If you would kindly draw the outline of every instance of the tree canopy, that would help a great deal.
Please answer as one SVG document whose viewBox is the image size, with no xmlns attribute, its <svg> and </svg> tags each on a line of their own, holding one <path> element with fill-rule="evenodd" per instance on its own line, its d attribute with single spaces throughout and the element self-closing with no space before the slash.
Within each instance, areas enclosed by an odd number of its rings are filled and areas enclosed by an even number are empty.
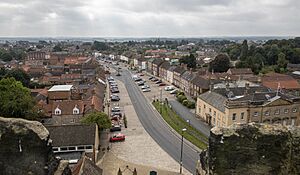
<svg viewBox="0 0 300 175">
<path fill-rule="evenodd" d="M 7 70 L 3 68 L 1 68 L 0 71 L 0 79 L 4 78 L 8 78 L 11 77 L 15 78 L 15 80 L 19 81 L 24 85 L 22 86 L 29 87 L 30 87 L 30 77 L 27 73 L 20 69 L 17 69 Z"/>
<path fill-rule="evenodd" d="M 181 58 L 179 61 L 181 63 L 187 64 L 187 67 L 191 68 L 195 68 L 196 66 L 196 59 L 194 55 L 192 53 L 190 56 L 186 56 Z"/>
<path fill-rule="evenodd" d="M 21 82 L 17 81 L 13 78 L 4 78 L 0 80 L 0 98 L 1 96 L 0 105 L 0 116 L 7 117 L 20 118 L 31 119 L 35 119 L 37 116 L 38 118 L 37 113 L 34 108 L 35 102 L 34 104 L 34 99 L 31 97 L 30 90 L 27 88 L 23 86 Z"/>
<path fill-rule="evenodd" d="M 225 54 L 221 54 L 217 55 L 215 59 L 210 63 L 209 68 L 210 71 L 219 72 L 226 72 L 230 67 L 230 61 L 229 57 Z"/>
<path fill-rule="evenodd" d="M 109 129 L 111 126 L 111 122 L 107 114 L 106 114 L 102 112 L 94 112 L 92 113 L 91 113 L 84 117 L 81 121 L 81 122 L 85 124 L 89 124 L 96 123 L 98 126 L 100 130 L 107 129 Z"/>
</svg>

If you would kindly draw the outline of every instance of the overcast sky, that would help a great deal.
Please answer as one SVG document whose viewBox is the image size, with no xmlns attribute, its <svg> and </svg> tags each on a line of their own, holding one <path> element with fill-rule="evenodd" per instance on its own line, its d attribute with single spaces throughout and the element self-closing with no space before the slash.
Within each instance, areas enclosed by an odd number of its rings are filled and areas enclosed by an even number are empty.
<svg viewBox="0 0 300 175">
<path fill-rule="evenodd" d="M 258 35 L 277 36 L 295 36 L 300 34 L 300 0 L 0 0 L 0 36 L 75 36 L 122 37 L 171 37 L 232 36 Z"/>
</svg>

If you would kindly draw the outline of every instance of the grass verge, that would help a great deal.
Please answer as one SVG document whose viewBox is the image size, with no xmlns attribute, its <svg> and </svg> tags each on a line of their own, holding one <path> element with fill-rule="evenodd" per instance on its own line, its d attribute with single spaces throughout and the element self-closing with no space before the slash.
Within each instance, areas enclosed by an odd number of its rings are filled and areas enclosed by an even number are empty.
<svg viewBox="0 0 300 175">
<path fill-rule="evenodd" d="M 201 149 L 205 149 L 207 148 L 208 138 L 200 132 L 190 125 L 183 119 L 179 116 L 178 116 L 176 112 L 174 111 L 166 104 L 161 105 L 158 100 L 152 103 L 155 106 L 156 110 L 160 112 L 161 110 L 161 115 L 166 122 L 178 133 L 181 134 L 182 129 L 185 128 L 188 130 L 183 134 L 184 138 L 188 140 L 196 146 Z"/>
</svg>

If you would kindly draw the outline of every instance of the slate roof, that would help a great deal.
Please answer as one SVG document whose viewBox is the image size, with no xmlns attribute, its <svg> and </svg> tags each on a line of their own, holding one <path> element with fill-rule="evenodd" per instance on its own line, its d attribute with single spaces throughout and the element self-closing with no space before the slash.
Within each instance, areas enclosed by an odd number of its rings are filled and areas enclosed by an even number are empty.
<svg viewBox="0 0 300 175">
<path fill-rule="evenodd" d="M 155 65 L 159 65 L 163 63 L 163 60 L 161 59 L 153 59 L 155 60 L 151 63 Z"/>
<path fill-rule="evenodd" d="M 169 67 L 168 71 L 169 71 L 173 72 L 176 67 L 177 66 L 172 66 L 170 67 Z"/>
<path fill-rule="evenodd" d="M 94 145 L 95 143 L 96 127 L 97 127 L 96 123 L 91 125 L 72 125 L 52 126 L 45 126 L 49 132 L 50 136 L 50 138 L 52 141 L 52 146 L 57 147 L 64 146 L 68 146 L 89 145 Z"/>
<path fill-rule="evenodd" d="M 209 79 L 204 78 L 200 76 L 196 76 L 191 82 L 195 85 L 203 89 L 209 89 L 210 83 Z"/>
<path fill-rule="evenodd" d="M 182 67 L 181 66 L 177 66 L 174 70 L 174 72 L 181 74 L 180 75 L 184 73 L 186 70 Z"/>
<path fill-rule="evenodd" d="M 230 71 L 232 75 L 240 75 L 249 74 L 253 74 L 252 70 L 249 68 L 230 68 L 227 72 L 229 73 Z"/>
<path fill-rule="evenodd" d="M 170 63 L 166 61 L 162 63 L 160 67 L 163 69 L 168 70 L 169 68 L 170 67 L 171 67 Z"/>
<path fill-rule="evenodd" d="M 227 98 L 217 93 L 212 91 L 209 91 L 199 95 L 200 96 L 198 97 L 207 103 L 214 107 L 220 111 L 225 112 L 225 107 L 224 105 L 227 99 Z"/>
<path fill-rule="evenodd" d="M 180 76 L 185 80 L 190 82 L 196 75 L 195 74 L 195 73 L 189 71 L 185 71 L 187 72 L 185 72 Z"/>
<path fill-rule="evenodd" d="M 247 87 L 238 87 L 228 88 L 228 90 L 225 88 L 219 88 L 212 90 L 215 92 L 226 97 L 227 97 L 229 92 L 230 92 L 234 95 L 232 96 L 241 96 L 245 94 L 246 90 L 247 90 L 248 95 L 249 94 L 261 92 L 269 92 L 271 91 L 267 88 L 262 86 L 257 86 L 259 87 L 249 87 L 248 91 L 246 88 Z"/>
</svg>

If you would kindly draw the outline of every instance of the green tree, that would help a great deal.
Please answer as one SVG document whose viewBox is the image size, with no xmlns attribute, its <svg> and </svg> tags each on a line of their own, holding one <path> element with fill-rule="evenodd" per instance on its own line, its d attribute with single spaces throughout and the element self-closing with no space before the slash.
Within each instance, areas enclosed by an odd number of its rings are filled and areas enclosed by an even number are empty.
<svg viewBox="0 0 300 175">
<path fill-rule="evenodd" d="M 237 60 L 239 57 L 241 53 L 240 48 L 237 46 L 236 46 L 230 50 L 228 54 L 230 55 L 228 56 L 232 59 L 230 60 Z"/>
<path fill-rule="evenodd" d="M 241 49 L 240 60 L 246 60 L 246 59 L 248 55 L 248 47 L 247 40 L 244 40 L 242 44 Z"/>
<path fill-rule="evenodd" d="M 209 68 L 210 71 L 219 72 L 226 72 L 230 67 L 230 60 L 227 54 L 220 54 L 218 55 L 217 55 L 215 59 L 210 63 Z"/>
<path fill-rule="evenodd" d="M 22 86 L 29 87 L 30 83 L 30 77 L 27 73 L 20 69 L 12 69 L 14 70 L 7 71 L 7 72 L 5 76 L 6 77 L 12 77 L 16 79 L 16 80 L 21 82 L 24 85 Z"/>
<path fill-rule="evenodd" d="M 4 50 L 0 50 L 0 60 L 7 62 L 12 60 L 13 58 L 11 54 Z"/>
<path fill-rule="evenodd" d="M 91 113 L 84 117 L 81 121 L 81 122 L 85 124 L 89 124 L 96 123 L 98 126 L 100 130 L 107 129 L 109 129 L 111 126 L 111 122 L 107 114 L 106 114 L 102 112 L 94 112 L 92 113 Z"/>
<path fill-rule="evenodd" d="M 21 82 L 17 81 L 13 78 L 4 78 L 0 80 L 0 98 L 1 96 L 0 105 L 0 116 L 7 117 L 23 118 L 28 119 L 34 119 L 38 116 L 36 110 L 35 112 L 34 104 L 35 106 L 34 100 L 31 96 L 30 90 L 28 88 L 24 87 L 23 86 Z"/>
<path fill-rule="evenodd" d="M 62 48 L 60 44 L 58 44 L 53 47 L 53 52 L 61 52 L 62 50 Z"/>
<path fill-rule="evenodd" d="M 187 64 L 187 67 L 191 68 L 195 68 L 196 66 L 196 59 L 194 55 L 192 53 L 190 56 L 186 56 L 181 58 L 179 61 L 181 63 Z"/>
<path fill-rule="evenodd" d="M 277 72 L 281 72 L 281 73 L 285 72 L 288 62 L 286 59 L 286 58 L 285 54 L 281 52 L 280 54 L 279 52 L 277 63 L 277 67 L 276 65 L 277 69 L 276 68 Z"/>
<path fill-rule="evenodd" d="M 269 52 L 267 54 L 267 61 L 268 65 L 275 65 L 277 62 L 279 51 L 279 49 L 277 45 L 276 44 L 272 44 L 274 45 L 271 45 Z"/>
</svg>

